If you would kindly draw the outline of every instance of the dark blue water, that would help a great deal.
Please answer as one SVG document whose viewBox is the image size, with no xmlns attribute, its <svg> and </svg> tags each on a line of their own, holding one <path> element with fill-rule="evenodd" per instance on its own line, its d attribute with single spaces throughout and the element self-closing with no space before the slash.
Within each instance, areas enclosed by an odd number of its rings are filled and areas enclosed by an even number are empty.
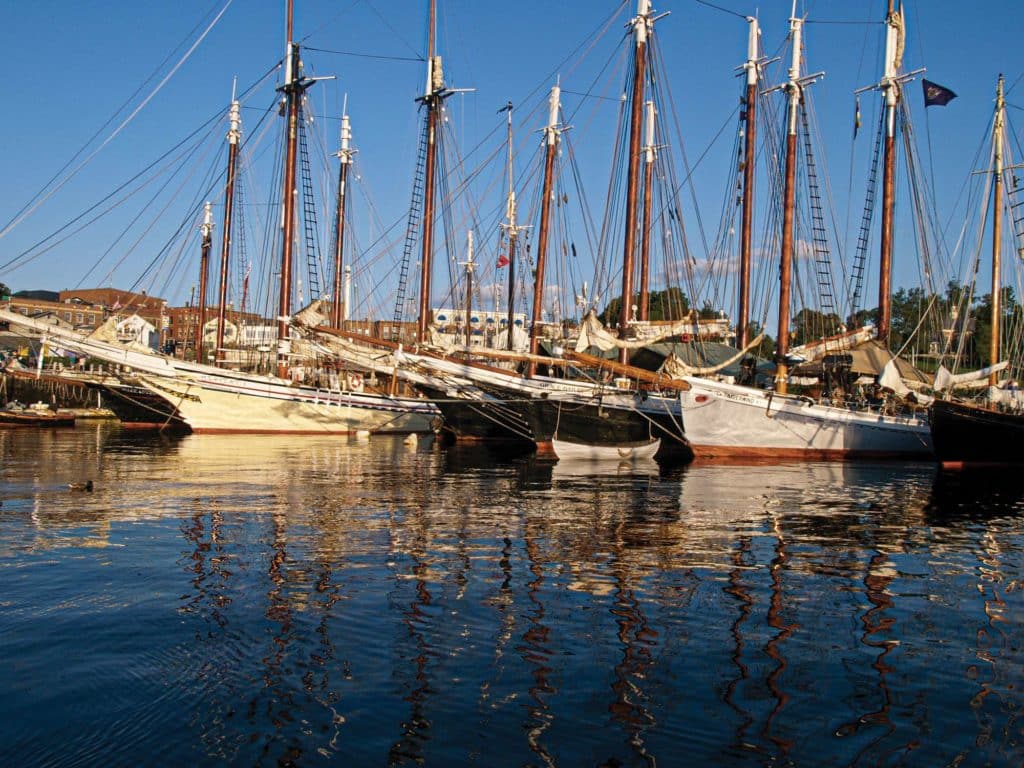
<svg viewBox="0 0 1024 768">
<path fill-rule="evenodd" d="M 0 765 L 214 765 L 749 766 L 1018 766 L 1024 763 L 1022 580 L 1024 478 L 1014 473 L 945 476 L 929 465 L 695 466 L 669 473 L 577 467 L 402 441 L 255 437 L 139 437 L 108 427 L 79 426 L 72 430 L 0 432 Z M 69 491 L 67 482 L 94 479 L 93 493 Z"/>
</svg>

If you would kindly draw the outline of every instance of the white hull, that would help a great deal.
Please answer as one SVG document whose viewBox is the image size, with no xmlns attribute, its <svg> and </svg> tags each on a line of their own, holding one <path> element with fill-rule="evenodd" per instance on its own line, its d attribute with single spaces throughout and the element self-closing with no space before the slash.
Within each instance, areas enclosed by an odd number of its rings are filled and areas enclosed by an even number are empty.
<svg viewBox="0 0 1024 768">
<path fill-rule="evenodd" d="M 645 462 L 652 461 L 660 446 L 661 440 L 655 439 L 639 444 L 599 445 L 585 444 L 552 439 L 552 448 L 560 460 L 578 461 L 617 462 Z"/>
<path fill-rule="evenodd" d="M 64 331 L 25 317 L 0 311 L 0 318 L 45 333 L 54 343 L 82 354 L 130 368 L 144 386 L 176 406 L 184 420 L 194 432 L 233 433 L 349 434 L 361 431 L 392 433 L 430 432 L 439 413 L 428 401 L 414 398 L 397 398 L 361 392 L 329 390 L 297 385 L 279 378 L 244 373 L 186 361 L 91 339 L 76 333 Z"/>
<path fill-rule="evenodd" d="M 803 398 L 788 396 L 697 378 L 686 377 L 692 388 L 682 394 L 683 417 L 686 434 L 697 457 L 735 457 L 777 459 L 795 458 L 806 459 L 891 458 L 900 457 L 927 459 L 933 455 L 929 425 L 926 417 L 904 416 L 886 416 L 874 411 L 820 405 Z"/>
<path fill-rule="evenodd" d="M 309 387 L 290 386 L 261 377 L 246 378 L 237 374 L 232 377 L 197 377 L 193 379 L 161 379 L 154 377 L 139 377 L 142 384 L 177 405 L 178 411 L 195 433 L 227 433 L 352 434 L 363 431 L 374 433 L 399 433 L 430 432 L 437 410 L 423 400 L 392 398 L 365 393 L 331 391 Z"/>
</svg>

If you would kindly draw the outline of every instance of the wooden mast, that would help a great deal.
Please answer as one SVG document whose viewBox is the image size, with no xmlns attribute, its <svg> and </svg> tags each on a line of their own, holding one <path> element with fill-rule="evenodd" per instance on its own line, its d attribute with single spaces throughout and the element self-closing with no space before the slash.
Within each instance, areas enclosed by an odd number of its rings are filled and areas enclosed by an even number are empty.
<svg viewBox="0 0 1024 768">
<path fill-rule="evenodd" d="M 465 302 L 466 310 L 466 316 L 465 337 L 467 349 L 471 346 L 472 336 L 471 318 L 472 314 L 473 267 L 474 267 L 473 255 L 473 233 L 470 229 L 467 234 L 467 260 L 464 265 L 466 270 L 466 298 Z"/>
<path fill-rule="evenodd" d="M 1001 298 L 1001 255 L 1000 251 L 1002 218 L 1003 152 L 1002 144 L 1005 116 L 1004 79 L 1001 73 L 998 78 L 995 114 L 993 128 L 993 177 L 992 282 L 991 296 L 992 308 L 991 334 L 989 354 L 990 358 L 989 365 L 994 365 L 999 362 L 1002 305 Z M 989 373 L 988 384 L 994 387 L 998 382 L 998 372 Z"/>
<path fill-rule="evenodd" d="M 553 194 L 553 176 L 554 162 L 560 135 L 558 124 L 558 115 L 560 104 L 560 87 L 557 85 L 552 88 L 549 100 L 549 121 L 544 131 L 546 144 L 539 233 L 531 324 L 530 329 L 530 354 L 536 356 L 539 352 L 541 311 L 543 302 L 544 276 L 545 263 L 549 232 L 551 203 Z M 527 369 L 527 375 L 532 377 L 536 372 L 536 362 L 531 360 Z"/>
<path fill-rule="evenodd" d="M 796 0 L 794 0 L 792 16 L 790 20 L 792 54 L 788 82 L 780 87 L 787 92 L 788 98 L 783 221 L 780 263 L 780 285 L 778 315 L 778 337 L 776 359 L 775 391 L 784 395 L 788 388 L 788 370 L 787 357 L 789 346 L 789 338 L 792 265 L 794 246 L 795 190 L 798 115 L 804 88 L 814 82 L 822 73 L 800 77 L 802 33 L 802 20 L 796 16 Z"/>
<path fill-rule="evenodd" d="M 436 0 L 429 0 L 429 15 L 427 77 L 424 95 L 419 99 L 426 107 L 427 145 L 425 163 L 421 263 L 421 285 L 417 329 L 417 340 L 420 344 L 426 341 L 430 309 L 435 185 L 438 118 L 444 88 L 441 58 L 435 54 Z"/>
<path fill-rule="evenodd" d="M 748 58 L 744 66 L 746 73 L 746 82 L 743 188 L 741 226 L 738 316 L 736 327 L 736 346 L 740 349 L 745 349 L 749 342 L 750 296 L 750 283 L 752 259 L 752 232 L 756 121 L 757 87 L 759 76 L 759 27 L 757 18 L 748 17 L 749 28 L 748 45 Z"/>
<path fill-rule="evenodd" d="M 282 247 L 278 323 L 277 375 L 282 378 L 287 378 L 290 353 L 289 324 L 291 309 L 293 240 L 295 223 L 296 167 L 300 104 L 304 87 L 299 74 L 299 46 L 293 42 L 293 0 L 287 0 L 287 47 L 285 61 L 285 79 L 281 89 L 286 98 L 287 132 L 283 186 Z"/>
<path fill-rule="evenodd" d="M 204 220 L 200 228 L 202 238 L 201 245 L 200 277 L 197 313 L 197 325 L 195 331 L 195 362 L 203 362 L 203 348 L 204 344 L 203 335 L 206 318 L 206 301 L 210 252 L 212 243 L 212 204 L 208 201 L 204 206 Z"/>
<path fill-rule="evenodd" d="M 345 273 L 343 265 L 343 253 L 345 222 L 345 209 L 348 171 L 352 161 L 353 152 L 350 147 L 351 131 L 347 110 L 343 108 L 340 137 L 341 145 L 338 155 L 340 162 L 335 229 L 334 275 L 331 323 L 333 327 L 340 328 L 348 313 L 348 300 L 347 291 L 343 301 L 343 290 L 342 277 Z"/>
<path fill-rule="evenodd" d="M 507 197 L 506 214 L 506 224 L 502 225 L 508 234 L 508 283 L 507 348 L 510 352 L 513 348 L 514 332 L 515 270 L 516 250 L 519 228 L 516 224 L 516 204 L 513 171 L 512 114 L 513 107 L 510 101 L 507 106 L 507 143 L 508 147 L 507 162 L 509 188 Z"/>
<path fill-rule="evenodd" d="M 876 338 L 884 342 L 888 341 L 891 328 L 891 283 L 893 243 L 895 187 L 895 127 L 899 90 L 897 78 L 897 57 L 902 18 L 894 11 L 894 0 L 888 0 L 888 6 L 884 74 L 881 86 L 885 99 L 883 177 L 879 279 L 879 314 Z"/>
<path fill-rule="evenodd" d="M 652 234 L 653 174 L 656 151 L 654 142 L 655 122 L 655 107 L 653 101 L 646 101 L 645 139 L 644 153 L 645 157 L 642 214 L 642 233 L 640 271 L 638 320 L 643 321 L 649 320 L 649 257 Z"/>
<path fill-rule="evenodd" d="M 627 180 L 627 195 L 625 213 L 625 232 L 622 271 L 623 269 L 621 302 L 619 322 L 619 336 L 622 340 L 628 337 L 633 298 L 637 216 L 637 200 L 639 181 L 639 166 L 641 147 L 641 129 L 646 71 L 646 56 L 647 40 L 652 27 L 650 15 L 650 0 L 637 0 L 637 15 L 632 21 L 634 32 L 634 68 L 631 106 Z M 623 347 L 619 352 L 619 363 L 628 364 L 629 350 Z"/>
<path fill-rule="evenodd" d="M 240 103 L 233 98 L 229 114 L 229 131 L 227 135 L 229 147 L 224 209 L 223 237 L 222 241 L 219 282 L 215 362 L 218 367 L 224 365 L 224 339 L 226 323 L 226 307 L 229 257 L 230 257 L 237 160 L 241 132 Z"/>
</svg>

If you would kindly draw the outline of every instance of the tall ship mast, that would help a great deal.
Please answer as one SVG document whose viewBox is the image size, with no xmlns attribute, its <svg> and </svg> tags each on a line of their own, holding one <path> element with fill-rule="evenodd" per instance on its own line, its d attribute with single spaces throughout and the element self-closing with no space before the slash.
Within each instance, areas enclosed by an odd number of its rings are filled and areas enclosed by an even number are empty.
<svg viewBox="0 0 1024 768">
<path fill-rule="evenodd" d="M 228 273 L 231 249 L 232 228 L 238 153 L 241 134 L 240 103 L 233 97 L 229 117 L 230 128 L 227 136 L 229 148 L 224 208 L 223 235 L 221 255 L 215 359 L 218 367 L 224 366 L 224 340 L 225 334 Z"/>
</svg>

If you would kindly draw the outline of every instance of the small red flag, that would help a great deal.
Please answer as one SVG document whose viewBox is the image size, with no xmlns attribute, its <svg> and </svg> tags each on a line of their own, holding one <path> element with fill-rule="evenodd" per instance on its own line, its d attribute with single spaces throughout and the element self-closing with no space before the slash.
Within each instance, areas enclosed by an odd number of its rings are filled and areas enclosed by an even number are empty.
<svg viewBox="0 0 1024 768">
<path fill-rule="evenodd" d="M 510 263 L 508 258 L 504 253 L 499 253 L 497 263 L 497 267 L 500 268 L 507 266 Z"/>
</svg>

